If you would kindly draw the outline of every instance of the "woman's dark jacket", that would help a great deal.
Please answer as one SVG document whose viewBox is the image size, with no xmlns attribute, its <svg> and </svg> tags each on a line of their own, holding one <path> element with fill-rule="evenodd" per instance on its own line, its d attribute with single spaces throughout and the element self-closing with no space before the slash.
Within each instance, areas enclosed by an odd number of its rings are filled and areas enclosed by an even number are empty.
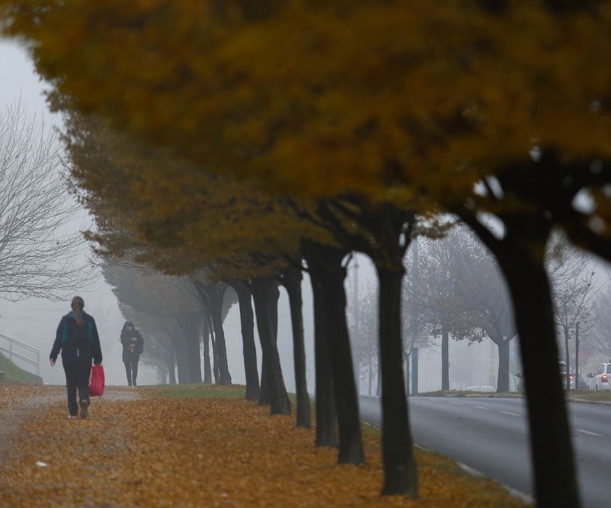
<svg viewBox="0 0 611 508">
<path fill-rule="evenodd" d="M 82 311 L 82 315 L 84 322 L 83 326 L 78 326 L 73 311 L 62 317 L 56 332 L 56 337 L 51 351 L 50 358 L 56 360 L 61 350 L 62 362 L 69 362 L 87 360 L 98 364 L 102 363 L 102 355 L 99 337 L 95 321 L 93 317 Z"/>
<path fill-rule="evenodd" d="M 142 336 L 139 331 L 134 328 L 130 331 L 124 327 L 121 331 L 121 342 L 123 346 L 122 362 L 130 362 L 139 361 L 140 354 L 143 349 L 144 341 Z M 138 340 L 134 342 L 130 339 L 135 336 Z"/>
</svg>

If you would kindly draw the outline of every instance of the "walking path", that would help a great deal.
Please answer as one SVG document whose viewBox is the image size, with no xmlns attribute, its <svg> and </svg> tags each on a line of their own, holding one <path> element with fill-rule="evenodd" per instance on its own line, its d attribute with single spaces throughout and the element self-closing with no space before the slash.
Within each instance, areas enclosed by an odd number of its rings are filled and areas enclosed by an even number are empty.
<svg viewBox="0 0 611 508">
<path fill-rule="evenodd" d="M 47 406 L 61 403 L 66 404 L 66 388 L 62 386 L 0 385 L 0 465 L 4 462 L 6 452 L 10 449 L 13 439 L 19 432 L 21 424 L 30 420 Z M 139 393 L 115 387 L 106 387 L 103 398 L 108 401 L 137 400 L 141 398 Z M 91 399 L 95 406 L 95 398 Z"/>
</svg>

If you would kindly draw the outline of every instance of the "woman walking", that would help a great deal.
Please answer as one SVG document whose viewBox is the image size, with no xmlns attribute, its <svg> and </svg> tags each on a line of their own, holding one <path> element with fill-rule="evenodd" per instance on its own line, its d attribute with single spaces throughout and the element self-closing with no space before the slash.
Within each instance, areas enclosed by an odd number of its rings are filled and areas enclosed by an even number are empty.
<svg viewBox="0 0 611 508">
<path fill-rule="evenodd" d="M 62 362 L 66 378 L 69 418 L 77 419 L 79 405 L 81 410 L 80 416 L 84 419 L 88 417 L 88 409 L 90 404 L 89 391 L 89 384 L 92 361 L 97 365 L 102 364 L 102 355 L 99 337 L 95 321 L 92 316 L 84 312 L 84 299 L 76 295 L 71 302 L 71 311 L 62 317 L 56 332 L 56 337 L 50 355 L 50 363 L 53 367 L 61 350 Z"/>
<path fill-rule="evenodd" d="M 134 324 L 130 321 L 126 321 L 121 331 L 121 342 L 123 346 L 123 350 L 122 359 L 125 365 L 128 384 L 130 386 L 137 386 L 136 381 L 138 370 L 138 364 L 140 355 L 143 351 L 143 338 L 139 331 L 135 329 Z"/>
</svg>

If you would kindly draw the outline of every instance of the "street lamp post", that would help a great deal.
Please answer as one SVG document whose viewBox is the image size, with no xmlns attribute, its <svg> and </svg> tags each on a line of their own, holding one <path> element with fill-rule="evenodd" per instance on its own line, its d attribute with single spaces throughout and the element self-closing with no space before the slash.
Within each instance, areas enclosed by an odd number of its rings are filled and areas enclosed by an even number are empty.
<svg viewBox="0 0 611 508">
<path fill-rule="evenodd" d="M 575 390 L 579 390 L 578 380 L 579 382 L 579 322 L 577 322 L 576 325 L 575 348 Z"/>
<path fill-rule="evenodd" d="M 359 267 L 356 253 L 353 253 L 354 271 L 354 328 L 355 334 L 357 334 L 358 318 L 359 305 L 358 294 L 358 267 Z M 355 381 L 357 396 L 361 395 L 360 394 L 360 362 L 357 357 L 357 364 L 355 369 Z"/>
</svg>

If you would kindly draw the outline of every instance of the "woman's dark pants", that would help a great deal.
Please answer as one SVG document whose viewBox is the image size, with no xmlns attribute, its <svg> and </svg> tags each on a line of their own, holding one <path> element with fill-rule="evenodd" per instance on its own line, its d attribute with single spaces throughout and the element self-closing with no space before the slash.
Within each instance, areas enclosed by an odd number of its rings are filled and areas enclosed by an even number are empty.
<svg viewBox="0 0 611 508">
<path fill-rule="evenodd" d="M 136 386 L 136 381 L 138 370 L 138 359 L 129 361 L 125 361 L 126 374 L 129 386 Z"/>
<path fill-rule="evenodd" d="M 63 361 L 63 367 L 65 372 L 66 378 L 68 405 L 69 414 L 72 416 L 78 416 L 78 401 L 86 399 L 89 404 L 89 385 L 91 369 L 91 359 L 84 361 Z M 77 397 L 77 390 L 78 392 L 78 400 Z"/>
</svg>

